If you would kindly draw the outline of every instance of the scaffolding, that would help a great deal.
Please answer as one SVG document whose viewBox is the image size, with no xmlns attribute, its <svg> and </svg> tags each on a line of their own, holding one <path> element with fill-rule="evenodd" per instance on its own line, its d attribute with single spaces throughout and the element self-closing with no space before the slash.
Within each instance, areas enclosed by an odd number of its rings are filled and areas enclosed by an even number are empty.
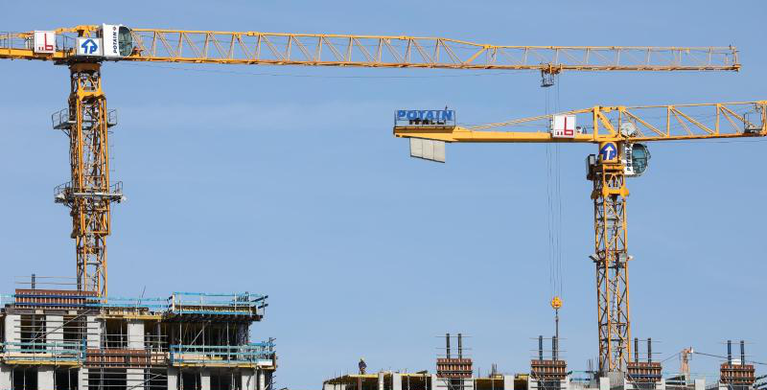
<svg viewBox="0 0 767 390">
<path fill-rule="evenodd" d="M 100 297 L 93 293 L 78 290 L 40 289 L 38 279 L 33 277 L 28 288 L 17 289 L 13 295 L 0 295 L 0 390 L 126 390 L 131 389 L 166 390 L 270 390 L 273 385 L 273 373 L 277 365 L 275 340 L 271 338 L 260 342 L 250 341 L 250 326 L 264 317 L 268 296 L 249 293 L 225 293 L 175 292 L 166 298 L 138 297 Z"/>
</svg>

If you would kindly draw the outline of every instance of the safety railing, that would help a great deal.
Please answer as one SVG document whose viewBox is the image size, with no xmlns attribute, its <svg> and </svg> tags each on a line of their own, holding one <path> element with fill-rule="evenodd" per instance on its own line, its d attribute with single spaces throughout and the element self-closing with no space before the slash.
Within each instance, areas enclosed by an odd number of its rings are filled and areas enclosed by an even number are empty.
<svg viewBox="0 0 767 390">
<path fill-rule="evenodd" d="M 122 297 L 109 297 L 103 299 L 98 302 L 92 304 L 93 307 L 104 308 L 114 308 L 137 309 L 147 309 L 151 311 L 164 311 L 168 309 L 167 298 L 150 298 L 142 297 L 144 298 Z M 118 190 L 122 193 L 122 187 L 120 186 Z M 121 186 L 123 182 L 119 182 Z"/>
<path fill-rule="evenodd" d="M 261 314 L 266 305 L 265 302 L 267 297 L 262 295 L 246 293 L 220 294 L 185 292 L 174 292 L 170 299 L 170 312 L 178 314 L 198 314 L 221 315 Z"/>
<path fill-rule="evenodd" d="M 175 292 L 170 298 L 99 297 L 83 291 L 71 290 L 64 290 L 28 289 L 21 293 L 0 296 L 0 304 L 4 305 L 13 304 L 28 307 L 61 307 L 103 309 L 113 308 L 146 311 L 157 313 L 179 315 L 193 314 L 200 315 L 234 315 L 261 316 L 266 306 L 267 296 L 248 293 L 240 293 L 218 294 L 187 292 Z M 81 195 L 73 191 L 71 183 L 65 183 L 54 190 L 56 199 L 64 203 L 71 197 Z M 122 194 L 122 181 L 111 184 L 109 194 L 116 196 Z"/>
<path fill-rule="evenodd" d="M 85 342 L 67 342 L 63 341 L 59 342 L 45 341 L 47 342 L 10 342 L 0 343 L 3 358 L 7 361 L 9 360 L 27 362 L 47 361 L 60 362 L 82 362 L 85 358 Z"/>
<path fill-rule="evenodd" d="M 268 363 L 274 360 L 275 352 L 275 344 L 269 340 L 268 342 L 254 343 L 236 346 L 209 346 L 187 345 L 170 345 L 170 364 L 249 364 Z"/>
<path fill-rule="evenodd" d="M 32 35 L 28 33 L 10 32 L 5 31 L 0 33 L 0 49 L 13 49 L 32 50 L 34 42 Z M 71 54 L 74 52 L 76 43 L 76 37 L 60 34 L 56 34 L 55 39 L 55 50 L 67 52 L 67 54 Z"/>
</svg>

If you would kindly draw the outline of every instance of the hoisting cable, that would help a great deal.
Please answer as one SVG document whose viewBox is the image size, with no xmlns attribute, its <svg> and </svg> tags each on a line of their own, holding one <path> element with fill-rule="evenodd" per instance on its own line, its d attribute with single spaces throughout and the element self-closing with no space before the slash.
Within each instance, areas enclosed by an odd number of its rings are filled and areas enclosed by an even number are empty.
<svg viewBox="0 0 767 390">
<path fill-rule="evenodd" d="M 546 178 L 548 249 L 549 275 L 551 294 L 551 306 L 555 311 L 555 335 L 559 340 L 559 310 L 562 305 L 562 297 L 563 291 L 562 284 L 562 213 L 560 149 L 558 144 L 553 145 L 549 143 L 546 147 Z M 545 111 L 547 115 L 551 115 L 560 109 L 560 94 L 559 83 L 556 83 L 556 88 L 552 94 L 551 88 L 546 88 L 545 97 Z"/>
</svg>

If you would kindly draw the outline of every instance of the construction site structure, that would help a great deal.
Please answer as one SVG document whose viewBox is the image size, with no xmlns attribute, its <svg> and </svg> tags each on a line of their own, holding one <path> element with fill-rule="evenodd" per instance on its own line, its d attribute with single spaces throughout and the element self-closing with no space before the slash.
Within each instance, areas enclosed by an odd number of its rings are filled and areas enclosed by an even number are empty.
<svg viewBox="0 0 767 390">
<path fill-rule="evenodd" d="M 446 375 L 440 362 L 441 357 L 437 358 L 437 371 L 406 372 L 385 370 L 375 373 L 341 375 L 323 381 L 323 390 L 449 390 L 454 389 L 491 390 L 679 390 L 753 390 L 753 387 L 732 387 L 732 382 L 716 382 L 707 387 L 706 378 L 696 378 L 688 382 L 679 383 L 672 379 L 668 383 L 661 374 L 662 370 L 660 363 L 653 359 L 652 340 L 647 340 L 647 358 L 636 355 L 631 363 L 630 376 L 614 376 L 589 375 L 585 378 L 573 374 L 563 356 L 557 337 L 547 338 L 539 335 L 537 354 L 531 361 L 529 373 L 501 373 L 495 364 L 488 375 L 482 376 L 475 370 L 469 373 L 462 371 L 460 376 Z M 638 351 L 640 340 L 636 339 L 634 351 Z M 552 349 L 546 348 L 550 340 Z M 738 361 L 733 360 L 732 364 L 739 365 Z M 590 371 L 586 373 L 599 374 Z"/>
<path fill-rule="evenodd" d="M 745 341 L 740 340 L 740 359 L 734 359 L 732 353 L 732 340 L 727 340 L 727 361 L 721 364 L 720 369 L 720 373 L 719 390 L 749 390 L 753 388 L 756 380 L 755 368 L 753 364 L 746 364 Z"/>
<path fill-rule="evenodd" d="M 440 379 L 437 374 L 424 371 L 413 373 L 383 371 L 378 373 L 361 375 L 357 374 L 344 375 L 323 381 L 323 390 L 431 390 L 446 389 L 447 385 L 444 379 Z M 526 382 L 528 375 L 503 375 L 499 374 L 494 376 L 481 378 L 473 376 L 461 379 L 466 389 L 481 390 L 511 390 L 516 389 L 515 382 Z"/>
<path fill-rule="evenodd" d="M 538 354 L 537 359 L 531 360 L 528 384 L 527 388 L 531 390 L 566 390 L 570 388 L 570 377 L 567 370 L 567 364 L 565 360 L 561 359 L 560 353 L 559 338 L 558 334 L 551 338 L 551 348 L 549 356 L 545 356 L 544 341 L 544 336 L 538 336 Z"/>
<path fill-rule="evenodd" d="M 640 339 L 634 338 L 634 360 L 627 364 L 627 370 L 625 380 L 636 389 L 664 389 L 665 383 L 662 374 L 662 366 L 660 362 L 653 360 L 652 338 L 646 339 L 646 360 L 640 359 Z"/>
<path fill-rule="evenodd" d="M 464 127 L 457 124 L 455 110 L 396 110 L 394 117 L 394 136 L 410 139 L 410 153 L 412 157 L 445 163 L 445 143 L 553 143 L 568 144 L 589 143 L 597 145 L 597 153 L 587 156 L 587 179 L 593 183 L 591 194 L 594 210 L 595 253 L 589 256 L 596 268 L 596 285 L 599 355 L 599 371 L 615 381 L 628 374 L 631 349 L 629 302 L 629 263 L 632 258 L 628 251 L 627 212 L 626 206 L 629 193 L 626 183 L 626 178 L 642 176 L 651 157 L 646 143 L 651 142 L 754 138 L 767 136 L 767 101 L 724 103 L 645 106 L 596 106 L 586 109 L 483 125 Z M 655 367 L 634 365 L 635 376 L 641 371 L 643 376 L 655 371 Z"/>
<path fill-rule="evenodd" d="M 324 381 L 322 390 L 496 390 L 513 389 L 515 386 L 514 382 L 527 381 L 527 375 L 521 376 L 512 376 L 499 374 L 494 368 L 487 378 L 479 378 L 474 376 L 473 360 L 465 354 L 463 341 L 464 336 L 461 332 L 454 336 L 447 332 L 444 336 L 445 344 L 443 350 L 445 354 L 438 354 L 436 360 L 436 370 L 434 374 L 424 370 L 414 373 L 407 373 L 384 371 L 374 374 L 343 375 Z M 454 355 L 451 341 L 455 339 L 457 347 Z"/>
<path fill-rule="evenodd" d="M 60 290 L 29 288 L 17 289 L 13 295 L 5 296 L 0 315 L 0 390 L 144 390 L 272 390 L 277 360 L 274 339 L 251 342 L 250 326 L 264 318 L 267 296 L 247 293 L 217 294 L 177 292 L 166 298 L 137 298 L 99 297 L 94 291 Z"/>
<path fill-rule="evenodd" d="M 55 201 L 69 207 L 73 222 L 70 235 L 75 241 L 75 255 L 79 290 L 95 292 L 99 296 L 108 296 L 107 238 L 111 233 L 111 205 L 123 199 L 122 183 L 112 183 L 109 172 L 109 129 L 116 124 L 116 112 L 108 109 L 102 86 L 101 67 L 103 63 L 118 61 L 200 64 L 338 66 L 345 67 L 489 70 L 538 70 L 544 77 L 544 87 L 551 84 L 550 76 L 565 71 L 739 71 L 738 51 L 733 47 L 674 47 L 504 46 L 481 44 L 445 38 L 397 36 L 197 31 L 158 29 L 136 29 L 117 24 L 104 24 L 0 34 L 0 59 L 50 61 L 70 68 L 70 94 L 68 108 L 53 114 L 53 126 L 69 136 L 71 179 L 55 189 Z"/>
</svg>

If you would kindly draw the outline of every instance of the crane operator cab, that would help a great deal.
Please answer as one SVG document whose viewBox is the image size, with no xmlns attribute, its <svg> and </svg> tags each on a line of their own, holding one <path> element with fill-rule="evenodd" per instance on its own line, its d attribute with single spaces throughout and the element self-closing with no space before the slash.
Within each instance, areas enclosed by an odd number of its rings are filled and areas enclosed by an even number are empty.
<svg viewBox="0 0 767 390">
<path fill-rule="evenodd" d="M 119 60 L 120 58 L 129 56 L 134 52 L 133 37 L 130 29 L 122 25 L 116 25 L 102 24 L 95 36 L 85 37 L 78 37 L 76 41 L 76 51 L 74 54 L 78 57 L 90 57 L 94 60 Z"/>
<path fill-rule="evenodd" d="M 642 175 L 646 169 L 651 156 L 646 144 L 638 143 L 624 142 L 624 150 L 621 158 L 625 168 L 624 172 L 627 177 L 637 177 Z M 638 132 L 635 124 L 631 122 L 623 122 L 620 127 L 620 132 L 623 137 L 630 138 L 636 136 Z"/>
<path fill-rule="evenodd" d="M 620 160 L 624 168 L 624 173 L 626 177 L 640 177 L 646 170 L 651 156 L 649 150 L 645 144 L 636 142 L 627 141 L 620 143 L 624 146 L 620 154 Z M 628 139 L 637 135 L 638 133 L 636 125 L 630 122 L 625 122 L 620 125 L 620 134 L 624 137 Z M 598 157 L 594 154 L 590 154 L 586 160 L 588 176 L 591 181 L 591 176 L 592 168 L 598 164 Z"/>
</svg>

